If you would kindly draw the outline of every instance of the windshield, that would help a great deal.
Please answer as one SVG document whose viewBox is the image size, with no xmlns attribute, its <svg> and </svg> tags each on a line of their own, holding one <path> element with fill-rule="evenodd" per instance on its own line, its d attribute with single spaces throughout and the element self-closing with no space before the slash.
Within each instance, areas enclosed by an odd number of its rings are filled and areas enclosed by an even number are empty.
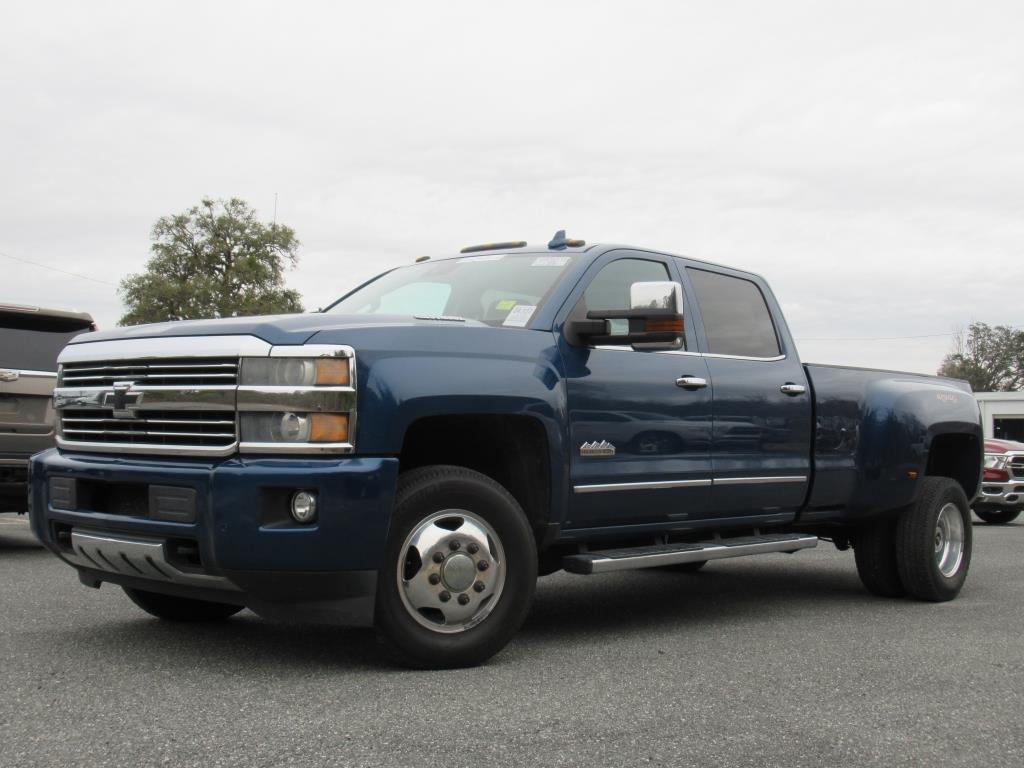
<svg viewBox="0 0 1024 768">
<path fill-rule="evenodd" d="M 569 255 L 539 255 L 535 253 L 472 256 L 435 262 L 425 262 L 393 270 L 352 293 L 327 309 L 329 313 L 410 315 L 421 317 L 457 317 L 497 325 L 524 327 L 551 291 L 573 257 Z"/>
</svg>

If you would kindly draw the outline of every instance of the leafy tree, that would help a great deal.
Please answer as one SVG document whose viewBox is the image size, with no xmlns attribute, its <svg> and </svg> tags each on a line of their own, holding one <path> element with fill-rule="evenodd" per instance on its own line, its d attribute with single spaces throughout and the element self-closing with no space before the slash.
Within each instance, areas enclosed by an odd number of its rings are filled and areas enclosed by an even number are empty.
<svg viewBox="0 0 1024 768">
<path fill-rule="evenodd" d="M 946 355 L 938 372 L 941 375 L 967 380 L 975 391 L 1018 391 L 1024 386 L 1024 332 L 1008 326 L 990 326 L 984 323 L 976 322 L 970 325 L 966 331 L 962 330 L 955 335 L 953 351 Z"/>
<path fill-rule="evenodd" d="M 119 292 L 128 309 L 119 322 L 124 325 L 182 319 L 297 312 L 303 309 L 297 291 L 284 288 L 284 269 L 296 266 L 298 242 L 292 228 L 276 223 L 266 224 L 257 220 L 255 211 L 241 199 L 233 198 L 227 201 L 206 199 L 183 213 L 158 219 L 151 232 L 151 255 L 144 272 L 129 275 L 120 283 Z"/>
</svg>

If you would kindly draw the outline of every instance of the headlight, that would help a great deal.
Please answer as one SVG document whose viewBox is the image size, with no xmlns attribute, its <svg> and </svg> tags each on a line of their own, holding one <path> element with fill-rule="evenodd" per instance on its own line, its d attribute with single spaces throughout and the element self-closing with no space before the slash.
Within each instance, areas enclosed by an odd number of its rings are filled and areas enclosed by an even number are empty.
<svg viewBox="0 0 1024 768">
<path fill-rule="evenodd" d="M 253 453 L 353 453 L 356 401 L 354 352 L 351 348 L 322 345 L 275 346 L 268 357 L 246 357 L 241 360 L 237 398 L 240 451 Z"/>
<path fill-rule="evenodd" d="M 349 443 L 349 414 L 298 413 L 285 412 L 283 413 L 242 413 L 240 418 L 241 438 L 242 443 Z"/>
<path fill-rule="evenodd" d="M 246 386 L 348 386 L 350 382 L 349 360 L 345 358 L 325 358 L 315 359 L 278 357 L 279 358 L 243 358 L 239 384 Z"/>
<path fill-rule="evenodd" d="M 999 454 L 985 454 L 984 468 L 991 469 L 1004 469 L 1008 460 L 1007 456 Z"/>
</svg>

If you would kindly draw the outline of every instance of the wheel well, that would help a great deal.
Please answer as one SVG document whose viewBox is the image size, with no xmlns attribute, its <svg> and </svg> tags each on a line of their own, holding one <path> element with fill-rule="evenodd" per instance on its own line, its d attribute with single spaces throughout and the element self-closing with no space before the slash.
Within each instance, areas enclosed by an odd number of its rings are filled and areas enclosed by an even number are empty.
<svg viewBox="0 0 1024 768">
<path fill-rule="evenodd" d="M 974 497 L 980 480 L 980 467 L 981 447 L 977 436 L 968 434 L 943 434 L 933 437 L 929 450 L 926 475 L 948 477 L 959 482 L 969 500 Z"/>
<path fill-rule="evenodd" d="M 425 465 L 446 464 L 465 467 L 489 476 L 509 491 L 522 507 L 535 533 L 539 535 L 550 516 L 551 478 L 548 444 L 544 428 L 538 420 L 531 417 L 482 414 L 428 417 L 416 421 L 407 430 L 399 459 L 401 472 Z"/>
</svg>

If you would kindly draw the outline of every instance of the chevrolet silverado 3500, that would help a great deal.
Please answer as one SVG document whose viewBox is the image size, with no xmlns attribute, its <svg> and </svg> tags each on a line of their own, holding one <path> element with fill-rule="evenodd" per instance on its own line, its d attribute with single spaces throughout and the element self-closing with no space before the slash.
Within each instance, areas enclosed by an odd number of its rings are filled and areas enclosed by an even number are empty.
<svg viewBox="0 0 1024 768">
<path fill-rule="evenodd" d="M 749 273 L 661 252 L 621 246 L 589 246 L 559 234 L 545 248 L 506 242 L 394 269 L 356 288 L 319 314 L 161 323 L 81 335 L 63 350 L 56 389 L 57 447 L 34 456 L 31 469 L 31 522 L 36 536 L 90 587 L 115 583 L 144 610 L 166 620 L 221 620 L 246 607 L 265 617 L 375 627 L 403 663 L 427 668 L 479 664 L 506 645 L 529 611 L 537 576 L 560 570 L 587 575 L 648 566 L 690 572 L 715 559 L 808 549 L 823 539 L 854 552 L 859 575 L 871 593 L 940 602 L 957 596 L 968 572 L 972 543 L 968 501 L 978 491 L 984 451 L 978 407 L 964 382 L 913 374 L 802 364 L 776 301 L 764 279 Z"/>
</svg>

